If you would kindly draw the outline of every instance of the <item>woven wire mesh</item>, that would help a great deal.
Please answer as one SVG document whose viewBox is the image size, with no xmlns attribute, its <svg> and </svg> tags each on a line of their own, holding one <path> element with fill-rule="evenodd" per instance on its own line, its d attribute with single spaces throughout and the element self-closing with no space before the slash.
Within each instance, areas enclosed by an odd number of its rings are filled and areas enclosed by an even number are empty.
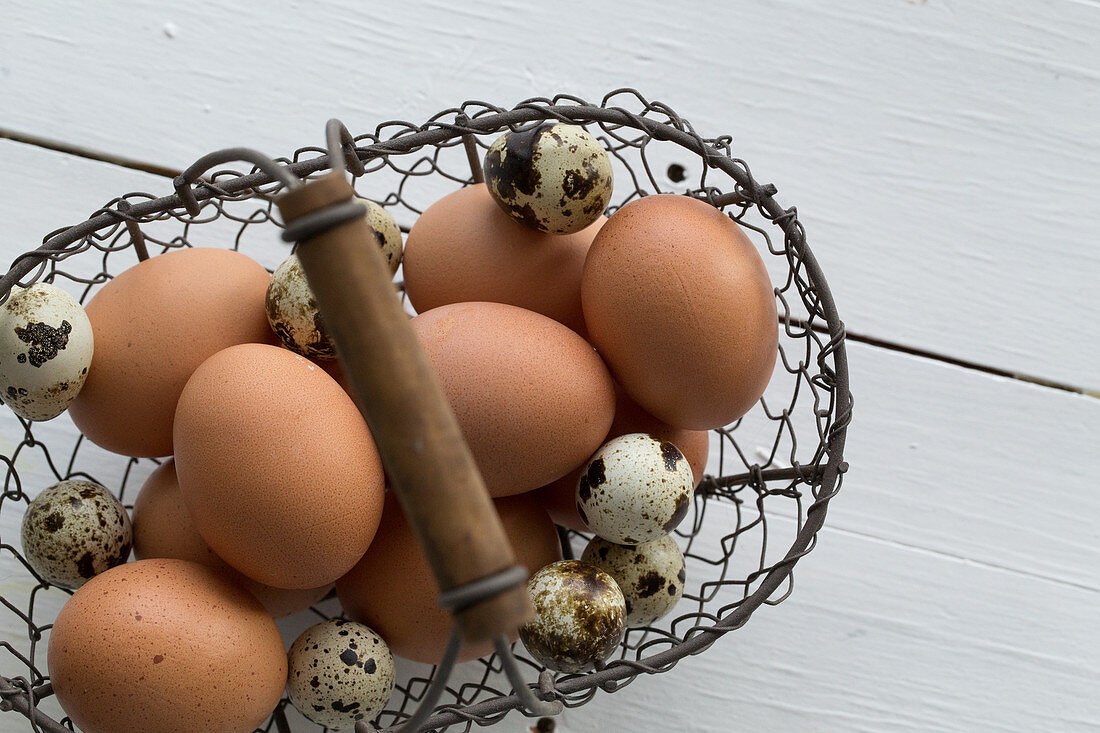
<svg viewBox="0 0 1100 733">
<path fill-rule="evenodd" d="M 561 700 L 567 708 L 583 705 L 600 690 L 613 691 L 641 675 L 670 670 L 681 657 L 703 651 L 723 634 L 744 624 L 756 607 L 783 602 L 793 590 L 793 564 L 813 548 L 829 501 L 839 488 L 846 465 L 841 457 L 851 411 L 843 330 L 825 280 L 807 245 L 795 209 L 778 206 L 772 186 L 759 184 L 734 153 L 731 136 L 704 138 L 666 105 L 649 101 L 633 90 L 617 90 L 594 106 L 570 95 L 528 100 L 509 110 L 474 101 L 443 111 L 422 125 L 391 121 L 355 138 L 355 155 L 365 162 L 366 174 L 356 179 L 356 192 L 385 206 L 405 230 L 434 200 L 472 181 L 464 143 L 473 140 L 482 154 L 500 132 L 554 119 L 586 126 L 612 154 L 616 185 L 610 213 L 636 197 L 661 192 L 692 194 L 710 200 L 743 226 L 764 256 L 774 285 L 780 321 L 779 357 L 771 384 L 761 401 L 739 421 L 711 433 L 711 457 L 687 518 L 674 534 L 686 556 L 687 580 L 684 596 L 672 614 L 649 627 L 630 629 L 616 655 L 595 671 L 579 674 L 549 674 L 516 643 L 513 650 L 541 698 Z M 108 486 L 128 507 L 157 460 L 113 456 L 78 436 L 67 416 L 41 424 L 6 416 L 0 452 L 5 474 L 0 504 L 0 560 L 8 572 L 1 588 L 3 628 L 22 632 L 0 641 L 0 707 L 24 713 L 32 730 L 73 729 L 51 695 L 43 647 L 56 612 L 71 592 L 45 583 L 21 556 L 17 533 L 22 514 L 31 498 L 57 480 L 80 477 Z M 1 296 L 15 283 L 54 282 L 86 301 L 104 282 L 136 261 L 134 247 L 143 245 L 153 254 L 189 246 L 224 246 L 248 253 L 271 270 L 288 254 L 276 235 L 281 223 L 271 200 L 280 187 L 254 170 L 217 170 L 194 188 L 199 213 L 188 214 L 179 197 L 132 193 L 113 199 L 81 225 L 52 232 L 41 249 L 21 256 L 0 283 Z M 463 730 L 494 723 L 518 705 L 496 654 L 458 666 L 426 730 Z M 436 669 L 399 659 L 397 690 L 374 723 L 381 728 L 396 726 L 414 712 Z M 328 168 L 323 147 L 305 147 L 281 161 L 302 177 L 316 176 Z M 301 627 L 341 613 L 337 600 L 329 598 L 292 621 Z M 292 711 L 285 699 L 262 730 L 285 730 Z M 568 532 L 572 552 L 579 556 L 587 536 Z"/>
</svg>

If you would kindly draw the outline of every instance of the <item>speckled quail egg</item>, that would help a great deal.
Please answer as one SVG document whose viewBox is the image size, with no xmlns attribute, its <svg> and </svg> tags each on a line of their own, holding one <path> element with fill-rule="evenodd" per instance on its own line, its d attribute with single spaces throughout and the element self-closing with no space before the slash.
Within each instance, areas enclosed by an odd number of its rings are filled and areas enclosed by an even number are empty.
<svg viewBox="0 0 1100 733">
<path fill-rule="evenodd" d="M 637 544 L 654 540 L 672 531 L 686 516 L 693 492 L 694 483 L 691 467 L 679 449 L 671 443 L 643 433 L 631 433 L 608 441 L 591 458 L 579 477 L 576 494 L 577 509 L 587 528 L 604 539 L 619 544 Z"/>
<path fill-rule="evenodd" d="M 613 190 L 613 174 L 609 156 L 596 138 L 579 126 L 560 123 L 547 123 L 526 130 L 506 133 L 494 142 L 485 156 L 484 173 L 489 192 L 500 207 L 515 220 L 539 231 L 560 234 L 576 233 L 595 222 L 607 207 Z"/>
<path fill-rule="evenodd" d="M 25 289 L 14 287 L 9 298 L 0 309 L 0 399 L 18 415 L 28 420 L 41 421 L 52 419 L 66 410 L 78 394 L 86 379 L 93 355 L 93 335 L 91 326 L 83 308 L 73 297 L 58 287 L 48 283 L 37 283 Z"/>
<path fill-rule="evenodd" d="M 335 349 L 324 327 L 314 295 L 309 287 L 297 255 L 291 255 L 275 270 L 266 294 L 266 307 L 268 322 L 285 347 L 305 356 L 321 359 L 332 359 L 336 357 Z M 367 206 L 367 220 L 375 234 L 377 242 L 392 275 L 398 270 L 402 255 L 401 229 L 386 209 L 371 200 L 358 199 Z"/>
<path fill-rule="evenodd" d="M 623 593 L 626 605 L 626 625 L 630 628 L 650 625 L 670 612 L 682 597 L 686 575 L 683 554 L 673 538 L 666 535 L 658 539 L 637 545 L 620 545 L 595 537 L 588 543 L 581 557 L 582 561 L 592 564 L 612 576 Z"/>
<path fill-rule="evenodd" d="M 132 543 L 131 519 L 123 505 L 101 485 L 84 480 L 64 480 L 40 493 L 30 504 L 23 517 L 21 532 L 23 555 L 38 574 L 51 583 L 75 589 L 97 574 L 127 561 Z"/>
<path fill-rule="evenodd" d="M 371 720 L 383 709 L 394 688 L 396 672 L 392 654 L 382 638 L 366 625 L 340 619 L 330 619 L 307 629 L 297 638 L 288 653 L 288 678 L 287 689 L 290 701 L 302 714 L 314 722 L 335 729 L 351 728 L 357 720 Z"/>
<path fill-rule="evenodd" d="M 384 256 L 390 271 L 391 275 L 395 274 L 400 264 L 402 257 L 402 235 L 398 224 L 386 208 L 368 199 L 357 199 L 367 206 L 367 221 L 373 230 L 378 241 L 378 245 Z"/>
<path fill-rule="evenodd" d="M 326 333 L 314 295 L 307 282 L 298 256 L 292 253 L 274 272 L 266 294 L 266 309 L 268 321 L 283 345 L 300 354 L 313 358 L 332 359 L 336 356 L 334 346 Z"/>
<path fill-rule="evenodd" d="M 566 560 L 548 564 L 530 578 L 527 588 L 536 613 L 535 619 L 520 627 L 520 637 L 528 652 L 543 665 L 554 670 L 570 673 L 581 672 L 610 657 L 621 642 L 625 632 L 626 603 L 623 594 L 612 577 L 594 565 L 576 560 Z"/>
</svg>

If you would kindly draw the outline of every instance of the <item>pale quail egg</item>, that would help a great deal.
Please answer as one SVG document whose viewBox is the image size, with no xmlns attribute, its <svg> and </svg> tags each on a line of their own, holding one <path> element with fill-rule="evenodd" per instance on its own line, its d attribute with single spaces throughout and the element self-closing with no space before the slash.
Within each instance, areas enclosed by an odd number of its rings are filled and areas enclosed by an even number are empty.
<svg viewBox="0 0 1100 733">
<path fill-rule="evenodd" d="M 560 123 L 548 123 L 522 131 L 506 133 L 494 142 L 485 156 L 484 173 L 489 192 L 500 207 L 515 220 L 539 231 L 558 234 L 570 234 L 580 231 L 597 220 L 609 204 L 613 187 L 613 175 L 609 156 L 596 138 L 581 127 Z"/>
<path fill-rule="evenodd" d="M 313 293 L 309 287 L 297 255 L 291 255 L 275 270 L 266 294 L 267 317 L 272 329 L 286 347 L 305 356 L 321 359 L 336 359 L 335 349 L 326 331 Z M 401 229 L 386 209 L 371 200 L 359 199 L 367 208 L 367 218 L 392 276 L 398 269 L 402 254 Z"/>
<path fill-rule="evenodd" d="M 387 209 L 380 205 L 367 199 L 357 199 L 367 207 L 367 221 L 375 233 L 379 247 L 386 260 L 391 276 L 396 273 L 402 258 L 402 234 L 399 226 Z"/>
<path fill-rule="evenodd" d="M 0 398 L 19 416 L 29 420 L 42 421 L 51 419 L 63 413 L 76 397 L 86 379 L 93 355 L 93 335 L 91 326 L 83 308 L 72 296 L 52 284 L 38 283 L 25 289 L 13 287 L 9 298 L 0 309 Z"/>
<path fill-rule="evenodd" d="M 31 502 L 23 516 L 21 534 L 23 555 L 38 574 L 51 583 L 75 589 L 99 573 L 126 562 L 130 553 L 132 542 L 131 520 L 124 506 L 101 485 L 81 480 L 64 480 L 43 491 Z"/>
<path fill-rule="evenodd" d="M 383 709 L 394 688 L 396 671 L 392 654 L 382 638 L 366 625 L 340 619 L 331 619 L 306 629 L 291 646 L 288 655 L 288 696 L 296 709 L 315 723 L 335 729 L 351 728 L 357 720 L 371 720 Z"/>
<path fill-rule="evenodd" d="M 650 625 L 670 612 L 682 597 L 686 575 L 684 559 L 680 549 L 672 537 L 666 535 L 658 539 L 637 545 L 620 545 L 595 537 L 586 546 L 581 559 L 603 570 L 613 577 L 623 593 L 626 605 L 626 625 L 630 628 Z"/>
<path fill-rule="evenodd" d="M 313 358 L 332 359 L 336 357 L 335 349 L 325 330 L 314 295 L 309 286 L 297 255 L 291 254 L 274 272 L 266 294 L 266 309 L 268 321 L 283 345 L 300 354 Z"/>
<path fill-rule="evenodd" d="M 625 632 L 626 603 L 623 594 L 611 576 L 593 565 L 575 560 L 564 560 L 545 566 L 530 578 L 527 588 L 536 613 L 536 619 L 520 627 L 520 637 L 527 650 L 535 659 L 548 668 L 567 673 L 581 672 L 610 657 L 621 642 Z"/>
<path fill-rule="evenodd" d="M 591 458 L 579 478 L 576 495 L 578 513 L 588 528 L 603 539 L 620 544 L 637 544 L 653 540 L 671 532 L 686 516 L 693 492 L 694 481 L 690 465 L 676 446 L 643 433 L 631 433 L 608 441 Z"/>
</svg>

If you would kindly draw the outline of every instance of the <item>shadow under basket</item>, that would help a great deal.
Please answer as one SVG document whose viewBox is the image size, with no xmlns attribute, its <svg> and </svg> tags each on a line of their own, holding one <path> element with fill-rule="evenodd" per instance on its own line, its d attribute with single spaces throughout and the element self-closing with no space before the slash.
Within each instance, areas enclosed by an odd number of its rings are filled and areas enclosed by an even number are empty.
<svg viewBox="0 0 1100 733">
<path fill-rule="evenodd" d="M 474 101 L 440 112 L 422 125 L 389 121 L 343 145 L 357 194 L 382 204 L 406 230 L 424 209 L 444 195 L 475 180 L 471 166 L 501 133 L 550 120 L 584 126 L 610 152 L 617 187 L 608 214 L 637 197 L 661 192 L 688 194 L 707 200 L 739 223 L 762 254 L 772 279 L 779 316 L 779 359 L 768 391 L 746 416 L 710 435 L 711 459 L 685 520 L 673 534 L 685 555 L 687 581 L 683 598 L 673 612 L 650 627 L 629 629 L 617 653 L 595 671 L 577 674 L 549 673 L 516 642 L 512 650 L 539 698 L 577 708 L 599 692 L 614 692 L 641 675 L 668 672 L 685 656 L 704 652 L 724 634 L 742 626 L 761 605 L 776 605 L 791 595 L 794 564 L 811 550 L 847 468 L 842 456 L 851 409 L 843 324 L 794 208 L 782 208 L 775 200 L 776 187 L 758 183 L 744 162 L 732 156 L 732 137 L 704 138 L 666 105 L 648 101 L 633 90 L 617 90 L 595 105 L 571 96 L 531 99 L 509 110 Z M 256 169 L 215 171 L 181 196 L 129 193 L 114 199 L 81 224 L 50 233 L 41 248 L 20 256 L 0 282 L 0 296 L 36 281 L 56 282 L 86 301 L 105 282 L 143 257 L 190 246 L 221 246 L 241 250 L 271 270 L 290 252 L 278 237 L 282 224 L 272 200 L 283 186 Z M 15 536 L 0 537 L 0 556 L 5 565 L 0 614 L 0 709 L 26 715 L 31 731 L 73 729 L 52 695 L 43 647 L 57 611 L 71 592 L 46 583 L 26 564 Z M 4 492 L 0 497 L 0 531 L 14 536 L 30 498 L 55 481 L 80 476 L 112 488 L 129 508 L 139 486 L 158 461 L 108 455 L 80 437 L 66 415 L 46 423 L 31 423 L 11 416 L 3 437 Z M 496 654 L 458 666 L 423 730 L 462 730 L 494 723 L 521 706 Z M 372 724 L 382 729 L 398 727 L 413 714 L 437 670 L 432 666 L 401 662 L 395 694 Z M 323 147 L 305 147 L 279 162 L 304 179 L 327 173 L 330 159 Z M 296 716 L 285 697 L 262 730 L 289 731 L 287 716 Z M 309 624 L 341 612 L 332 598 L 307 611 Z M 562 538 L 577 556 L 589 537 L 569 530 Z"/>
</svg>

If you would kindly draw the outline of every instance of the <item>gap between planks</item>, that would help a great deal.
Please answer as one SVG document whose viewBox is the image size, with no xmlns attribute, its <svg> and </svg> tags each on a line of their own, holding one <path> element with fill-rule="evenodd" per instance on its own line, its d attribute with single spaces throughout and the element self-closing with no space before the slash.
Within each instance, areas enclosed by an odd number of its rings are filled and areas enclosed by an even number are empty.
<svg viewBox="0 0 1100 733">
<path fill-rule="evenodd" d="M 863 344 L 898 352 L 1047 388 L 1078 394 L 1100 400 L 1100 391 L 1089 389 L 1036 376 L 1013 372 L 987 365 L 879 338 L 856 333 L 846 330 L 846 338 Z M 83 158 L 173 179 L 182 172 L 178 169 L 138 160 L 53 139 L 14 130 L 0 126 L 0 139 L 6 139 Z M 825 334 L 827 330 L 823 325 L 817 324 L 814 329 Z"/>
</svg>

